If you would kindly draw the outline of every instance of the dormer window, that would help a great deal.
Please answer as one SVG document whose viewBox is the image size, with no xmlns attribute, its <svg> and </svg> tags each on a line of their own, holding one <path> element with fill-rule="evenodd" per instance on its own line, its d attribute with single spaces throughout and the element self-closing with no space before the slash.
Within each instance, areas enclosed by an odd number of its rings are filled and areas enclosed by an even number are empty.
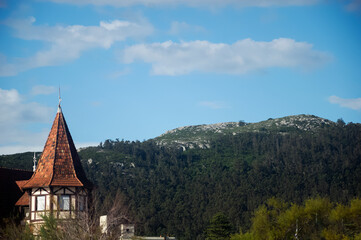
<svg viewBox="0 0 361 240">
<path fill-rule="evenodd" d="M 68 195 L 60 195 L 60 200 L 59 204 L 60 210 L 66 210 L 66 211 L 70 210 L 70 196 Z"/>
</svg>

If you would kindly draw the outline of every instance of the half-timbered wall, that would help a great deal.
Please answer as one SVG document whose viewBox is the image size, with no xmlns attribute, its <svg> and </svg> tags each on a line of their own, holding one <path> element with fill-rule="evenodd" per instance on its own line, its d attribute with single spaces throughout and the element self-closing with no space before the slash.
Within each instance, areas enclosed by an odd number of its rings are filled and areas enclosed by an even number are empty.
<svg viewBox="0 0 361 240">
<path fill-rule="evenodd" d="M 30 205 L 30 220 L 31 222 L 42 221 L 42 216 L 46 214 L 51 210 L 50 205 L 51 207 L 51 198 L 50 189 L 48 188 L 33 188 L 31 192 Z"/>
<path fill-rule="evenodd" d="M 42 216 L 46 214 L 53 213 L 56 218 L 62 219 L 71 218 L 75 218 L 79 212 L 83 212 L 87 210 L 88 195 L 86 190 L 82 188 L 78 187 L 55 187 L 49 188 L 33 188 L 31 192 L 30 205 L 30 222 L 43 221 Z"/>
</svg>

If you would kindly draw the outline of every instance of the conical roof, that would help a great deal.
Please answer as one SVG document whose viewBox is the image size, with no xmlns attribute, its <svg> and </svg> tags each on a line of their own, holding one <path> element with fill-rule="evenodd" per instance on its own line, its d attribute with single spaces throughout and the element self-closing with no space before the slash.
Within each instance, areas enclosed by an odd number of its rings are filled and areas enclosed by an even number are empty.
<svg viewBox="0 0 361 240">
<path fill-rule="evenodd" d="M 23 189 L 38 187 L 57 186 L 76 186 L 89 188 L 93 187 L 86 177 L 83 169 L 76 149 L 61 109 L 60 104 L 59 105 L 58 110 L 50 132 L 36 170 L 29 181 L 23 185 Z"/>
</svg>

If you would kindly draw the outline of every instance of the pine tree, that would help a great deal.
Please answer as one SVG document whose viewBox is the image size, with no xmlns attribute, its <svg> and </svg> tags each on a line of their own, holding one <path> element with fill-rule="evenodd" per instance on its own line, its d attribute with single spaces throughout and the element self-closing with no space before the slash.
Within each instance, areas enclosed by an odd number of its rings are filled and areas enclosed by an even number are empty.
<svg viewBox="0 0 361 240">
<path fill-rule="evenodd" d="M 230 235 L 231 233 L 232 227 L 227 217 L 222 213 L 218 213 L 214 215 L 210 221 L 210 223 L 206 231 L 207 236 L 206 240 L 225 240 L 230 239 Z"/>
</svg>

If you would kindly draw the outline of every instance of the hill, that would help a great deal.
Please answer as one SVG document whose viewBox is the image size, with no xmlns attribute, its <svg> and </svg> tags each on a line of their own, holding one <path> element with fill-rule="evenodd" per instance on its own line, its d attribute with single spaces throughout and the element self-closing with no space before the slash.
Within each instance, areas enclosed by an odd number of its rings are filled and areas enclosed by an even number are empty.
<svg viewBox="0 0 361 240">
<path fill-rule="evenodd" d="M 209 148 L 212 139 L 229 134 L 235 135 L 247 132 L 263 132 L 284 133 L 298 131 L 316 131 L 327 126 L 335 125 L 335 122 L 312 115 L 302 115 L 289 116 L 275 119 L 270 119 L 256 123 L 246 123 L 242 121 L 236 122 L 230 122 L 214 124 L 189 126 L 180 127 L 169 131 L 154 139 L 160 146 L 173 146 L 185 148 L 192 148 L 196 147 L 205 148 Z"/>
<path fill-rule="evenodd" d="M 276 197 L 286 201 L 300 204 L 308 198 L 317 196 L 326 197 L 335 202 L 346 203 L 355 197 L 361 197 L 361 124 L 344 124 L 341 120 L 337 123 L 306 115 L 298 115 L 251 124 L 238 123 L 228 124 L 217 129 L 205 125 L 188 127 L 164 135 L 177 142 L 181 139 L 179 134 L 201 137 L 208 143 L 206 148 L 199 147 L 198 143 L 191 148 L 160 144 L 158 138 L 143 142 L 135 141 L 106 140 L 97 147 L 86 148 L 79 152 L 84 169 L 89 179 L 97 186 L 95 190 L 103 207 L 109 208 L 117 192 L 121 197 L 120 205 L 128 211 L 130 216 L 135 221 L 138 235 L 162 235 L 167 234 L 175 236 L 179 239 L 204 239 L 204 231 L 213 215 L 221 211 L 230 219 L 235 233 L 241 226 L 243 230 L 249 229 L 253 211 L 271 197 Z M 17 168 L 28 165 L 27 170 L 32 168 L 32 155 L 17 155 L 0 156 L 0 166 Z M 201 129 L 194 135 L 190 130 L 191 128 Z M 195 140 L 188 137 L 191 142 Z"/>
</svg>

